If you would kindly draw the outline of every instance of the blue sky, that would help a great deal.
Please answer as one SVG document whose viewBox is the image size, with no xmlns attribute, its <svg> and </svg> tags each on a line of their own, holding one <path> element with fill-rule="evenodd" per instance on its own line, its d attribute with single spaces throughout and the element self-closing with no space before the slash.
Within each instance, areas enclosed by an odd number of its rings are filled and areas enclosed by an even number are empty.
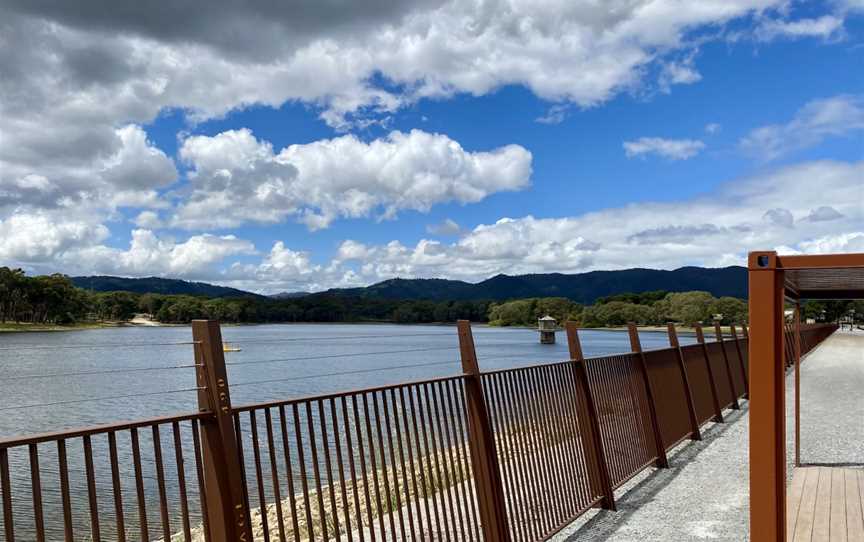
<svg viewBox="0 0 864 542">
<path fill-rule="evenodd" d="M 677 3 L 645 0 L 624 6 L 509 2 L 489 12 L 471 3 L 403 3 L 400 11 L 370 2 L 368 12 L 322 13 L 310 2 L 306 26 L 252 3 L 236 13 L 228 6 L 184 28 L 181 22 L 195 11 L 159 14 L 117 13 L 96 6 L 72 14 L 61 4 L 8 3 L 1 35 L 29 46 L 0 60 L 12 82 L 0 87 L 0 204 L 0 263 L 38 272 L 176 277 L 222 283 L 264 292 L 367 284 L 395 276 L 444 277 L 476 281 L 498 273 L 578 272 L 596 269 L 742 264 L 747 250 L 776 249 L 786 252 L 864 251 L 864 6 L 855 1 L 817 3 L 761 1 Z"/>
</svg>

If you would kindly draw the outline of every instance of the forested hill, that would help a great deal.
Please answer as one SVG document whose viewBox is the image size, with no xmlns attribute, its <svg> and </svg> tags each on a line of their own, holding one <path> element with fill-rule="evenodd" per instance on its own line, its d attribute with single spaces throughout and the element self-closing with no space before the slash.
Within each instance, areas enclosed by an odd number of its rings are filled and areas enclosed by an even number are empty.
<svg viewBox="0 0 864 542">
<path fill-rule="evenodd" d="M 85 276 L 69 278 L 76 287 L 97 292 L 125 291 L 142 294 L 147 293 L 170 295 L 192 295 L 213 298 L 242 297 L 262 297 L 257 294 L 233 288 L 214 285 L 205 283 L 155 277 L 139 278 L 128 278 L 109 276 Z"/>
<path fill-rule="evenodd" d="M 747 269 L 739 266 L 720 268 L 684 267 L 670 271 L 638 268 L 612 271 L 596 271 L 578 274 L 561 274 L 557 273 L 510 276 L 502 274 L 475 284 L 460 281 L 439 279 L 391 279 L 368 287 L 330 290 L 326 293 L 336 295 L 389 299 L 474 300 L 478 299 L 497 300 L 538 297 L 564 297 L 583 304 L 591 304 L 599 298 L 624 292 L 638 293 L 659 290 L 671 292 L 680 292 L 697 290 L 709 292 L 716 297 L 728 296 L 747 299 Z"/>
<path fill-rule="evenodd" d="M 366 287 L 330 290 L 311 295 L 312 298 L 337 296 L 389 300 L 422 300 L 445 301 L 482 300 L 505 300 L 521 298 L 562 297 L 584 304 L 590 304 L 600 298 L 625 292 L 637 293 L 661 290 L 669 292 L 705 291 L 716 297 L 728 296 L 747 299 L 747 276 L 745 268 L 734 266 L 722 268 L 684 267 L 670 271 L 638 268 L 612 271 L 596 271 L 578 274 L 565 274 L 499 275 L 475 284 L 457 280 L 437 279 L 392 279 Z M 204 283 L 154 277 L 144 278 L 126 278 L 107 276 L 71 277 L 74 286 L 97 292 L 122 291 L 171 295 L 195 295 L 213 298 L 244 297 L 261 297 L 256 294 L 237 289 Z M 272 297 L 279 299 L 300 298 L 311 294 L 297 292 L 278 294 Z"/>
</svg>

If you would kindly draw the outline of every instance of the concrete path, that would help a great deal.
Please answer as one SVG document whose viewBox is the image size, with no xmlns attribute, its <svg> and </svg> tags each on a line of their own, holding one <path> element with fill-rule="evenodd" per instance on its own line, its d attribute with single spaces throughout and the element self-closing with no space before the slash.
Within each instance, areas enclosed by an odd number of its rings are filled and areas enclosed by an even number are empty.
<svg viewBox="0 0 864 542">
<path fill-rule="evenodd" d="M 726 411 L 727 423 L 706 425 L 703 442 L 685 442 L 670 456 L 671 468 L 666 470 L 651 469 L 618 491 L 618 512 L 599 511 L 588 514 L 553 538 L 558 542 L 585 541 L 740 541 L 749 539 L 748 403 L 742 400 L 742 411 Z M 801 378 L 802 400 L 802 462 L 864 464 L 864 332 L 838 332 L 813 351 L 802 364 Z M 793 446 L 792 394 L 794 381 L 791 371 L 787 378 L 787 456 L 790 462 L 790 477 Z"/>
<path fill-rule="evenodd" d="M 801 364 L 801 464 L 864 466 L 864 331 L 834 333 Z M 793 379 L 787 377 L 787 418 L 790 428 L 787 432 L 789 457 L 794 447 L 792 422 L 793 410 Z"/>
</svg>

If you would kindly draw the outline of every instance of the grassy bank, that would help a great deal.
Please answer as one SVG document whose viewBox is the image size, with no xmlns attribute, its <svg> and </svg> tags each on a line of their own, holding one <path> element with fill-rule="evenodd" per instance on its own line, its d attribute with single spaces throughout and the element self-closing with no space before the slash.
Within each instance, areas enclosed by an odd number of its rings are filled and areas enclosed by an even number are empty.
<svg viewBox="0 0 864 542">
<path fill-rule="evenodd" d="M 54 324 L 44 324 L 22 323 L 6 322 L 8 323 L 0 323 L 0 333 L 27 332 L 37 332 L 70 331 L 118 327 L 123 324 L 116 322 L 88 322 L 64 325 Z"/>
</svg>

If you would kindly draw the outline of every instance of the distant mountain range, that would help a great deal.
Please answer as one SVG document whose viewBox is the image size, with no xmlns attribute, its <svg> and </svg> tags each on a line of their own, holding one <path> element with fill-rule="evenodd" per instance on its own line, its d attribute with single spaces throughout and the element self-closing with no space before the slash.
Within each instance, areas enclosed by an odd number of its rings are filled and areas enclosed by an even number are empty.
<svg viewBox="0 0 864 542">
<path fill-rule="evenodd" d="M 305 297 L 312 294 L 310 292 L 302 291 L 296 291 L 294 292 L 282 292 L 270 295 L 269 297 L 276 299 L 293 299 L 298 298 Z"/>
<path fill-rule="evenodd" d="M 733 266 L 722 268 L 683 267 L 672 271 L 637 268 L 611 271 L 595 271 L 577 274 L 563 274 L 557 273 L 510 276 L 501 274 L 477 283 L 443 279 L 392 279 L 365 287 L 328 290 L 313 294 L 302 292 L 285 292 L 269 296 L 280 300 L 310 296 L 336 296 L 390 299 L 465 300 L 499 300 L 530 297 L 565 297 L 581 303 L 593 303 L 597 298 L 627 292 L 636 293 L 658 290 L 674 292 L 697 290 L 706 291 L 717 297 L 730 296 L 745 299 L 747 295 L 747 273 L 744 267 Z M 77 287 L 98 291 L 128 291 L 143 293 L 203 295 L 211 297 L 263 296 L 241 290 L 204 283 L 154 277 L 136 279 L 106 276 L 71 277 Z"/>
<path fill-rule="evenodd" d="M 366 287 L 328 290 L 324 294 L 395 299 L 464 300 L 475 299 L 499 300 L 532 297 L 565 297 L 580 303 L 593 303 L 597 298 L 625 292 L 636 293 L 658 290 L 676 292 L 697 290 L 706 291 L 717 297 L 730 296 L 745 299 L 747 295 L 747 269 L 738 265 L 722 268 L 684 267 L 672 271 L 637 268 L 611 271 L 595 271 L 577 274 L 536 274 L 512 276 L 500 274 L 476 284 L 456 280 L 436 279 L 392 279 Z"/>
<path fill-rule="evenodd" d="M 99 292 L 118 291 L 126 291 L 138 293 L 174 294 L 197 295 L 217 298 L 230 297 L 265 297 L 247 291 L 200 282 L 193 282 L 181 280 L 156 277 L 136 278 L 128 278 L 109 276 L 84 276 L 82 277 L 69 277 L 74 285 L 80 288 Z"/>
</svg>

